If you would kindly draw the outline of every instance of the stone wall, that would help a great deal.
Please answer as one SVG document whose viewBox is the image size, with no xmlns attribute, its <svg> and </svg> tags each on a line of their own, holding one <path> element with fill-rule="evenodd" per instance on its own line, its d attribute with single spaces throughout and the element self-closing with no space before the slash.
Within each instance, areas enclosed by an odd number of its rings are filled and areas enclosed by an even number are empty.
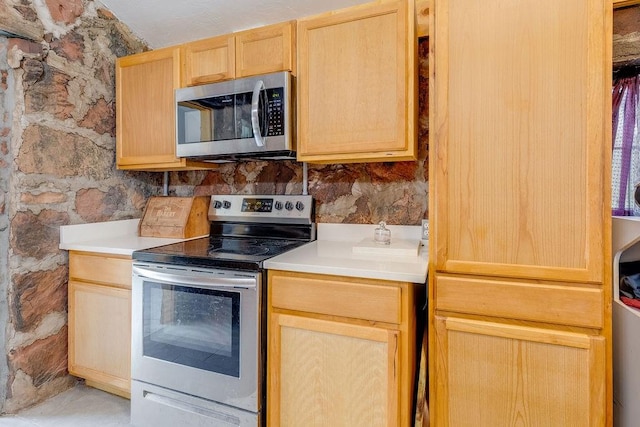
<svg viewBox="0 0 640 427">
<path fill-rule="evenodd" d="M 0 301 L 0 355 L 6 354 L 4 343 L 6 343 L 4 327 L 7 323 L 8 315 L 7 294 L 8 286 L 8 260 L 9 242 L 8 211 L 6 207 L 6 202 L 8 198 L 10 156 L 9 152 L 13 104 L 13 72 L 8 66 L 6 57 L 8 41 L 0 37 L 0 255 Z M 7 368 L 6 357 L 0 357 L 0 403 L 5 401 L 6 389 L 3 385 L 7 383 Z"/>
<path fill-rule="evenodd" d="M 114 65 L 116 57 L 144 50 L 143 44 L 99 4 L 89 0 L 48 0 L 41 2 L 26 2 L 19 0 L 4 0 L 3 9 L 9 7 L 16 12 L 12 27 L 19 30 L 22 18 L 27 34 L 34 29 L 34 19 L 44 31 L 40 40 L 4 39 L 0 45 L 0 75 L 5 109 L 0 120 L 0 172 L 3 178 L 0 185 L 0 263 L 4 266 L 0 271 L 0 304 L 6 301 L 0 312 L 7 317 L 1 320 L 0 346 L 6 354 L 0 364 L 0 412 L 12 412 L 40 401 L 69 387 L 74 381 L 67 373 L 67 287 L 68 265 L 67 253 L 58 249 L 60 225 L 139 217 L 147 197 L 160 191 L 159 174 L 125 173 L 115 169 Z"/>
</svg>

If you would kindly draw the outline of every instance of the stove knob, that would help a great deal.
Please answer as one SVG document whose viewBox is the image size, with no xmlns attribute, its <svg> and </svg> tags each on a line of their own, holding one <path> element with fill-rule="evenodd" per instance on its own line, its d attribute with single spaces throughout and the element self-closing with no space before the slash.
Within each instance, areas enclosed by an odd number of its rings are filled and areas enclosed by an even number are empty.
<svg viewBox="0 0 640 427">
<path fill-rule="evenodd" d="M 305 206 L 304 205 L 301 201 L 298 201 L 295 206 L 298 211 L 303 211 Z"/>
<path fill-rule="evenodd" d="M 294 206 L 292 202 L 291 201 L 287 201 L 285 204 L 285 209 L 289 211 L 291 211 L 292 210 Z"/>
<path fill-rule="evenodd" d="M 214 208 L 216 209 L 220 209 L 222 207 L 222 203 L 218 200 L 215 200 L 214 203 Z"/>
<path fill-rule="evenodd" d="M 277 210 L 281 210 L 283 207 L 283 205 L 281 201 L 276 201 L 274 205 L 275 209 Z"/>
<path fill-rule="evenodd" d="M 229 209 L 231 207 L 231 203 L 230 202 L 225 200 L 224 202 L 223 200 L 223 208 L 225 209 Z"/>
</svg>

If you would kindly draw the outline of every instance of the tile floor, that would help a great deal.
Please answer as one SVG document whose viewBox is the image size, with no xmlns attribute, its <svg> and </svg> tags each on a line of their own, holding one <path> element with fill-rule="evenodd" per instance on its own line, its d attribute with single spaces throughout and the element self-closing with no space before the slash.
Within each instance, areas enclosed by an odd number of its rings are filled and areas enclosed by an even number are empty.
<svg viewBox="0 0 640 427">
<path fill-rule="evenodd" d="M 0 427 L 109 427 L 130 426 L 130 401 L 126 399 L 88 387 L 80 382 L 75 387 L 60 394 L 40 404 L 13 415 L 0 416 Z"/>
</svg>

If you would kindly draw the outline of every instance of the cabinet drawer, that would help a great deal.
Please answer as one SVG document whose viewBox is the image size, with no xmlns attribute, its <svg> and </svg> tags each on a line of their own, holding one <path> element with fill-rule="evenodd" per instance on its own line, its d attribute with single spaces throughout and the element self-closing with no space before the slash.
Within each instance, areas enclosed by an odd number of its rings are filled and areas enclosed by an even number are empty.
<svg viewBox="0 0 640 427">
<path fill-rule="evenodd" d="M 124 288 L 131 289 L 132 273 L 132 260 L 128 257 L 121 257 L 105 254 L 94 254 L 70 251 L 69 260 L 69 275 L 71 279 L 96 283 L 101 283 Z"/>
<path fill-rule="evenodd" d="M 438 275 L 435 280 L 436 309 L 446 311 L 543 322 L 585 327 L 603 328 L 603 304 L 604 298 L 602 289 L 556 284 L 478 279 L 474 278 L 443 275 Z"/>
<path fill-rule="evenodd" d="M 401 323 L 401 289 L 395 282 L 391 282 L 387 285 L 374 280 L 369 283 L 359 279 L 347 281 L 331 276 L 323 276 L 301 275 L 293 273 L 269 272 L 270 304 L 275 308 L 309 312 L 397 324 Z"/>
</svg>

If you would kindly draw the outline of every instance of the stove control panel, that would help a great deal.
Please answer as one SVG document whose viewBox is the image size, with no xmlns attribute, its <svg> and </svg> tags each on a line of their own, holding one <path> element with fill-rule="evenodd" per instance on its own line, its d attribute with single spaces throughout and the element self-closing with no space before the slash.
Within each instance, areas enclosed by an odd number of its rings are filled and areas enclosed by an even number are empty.
<svg viewBox="0 0 640 427">
<path fill-rule="evenodd" d="M 212 195 L 208 215 L 210 221 L 235 221 L 277 223 L 299 223 L 310 224 L 314 222 L 314 205 L 312 196 L 308 195 Z"/>
</svg>

